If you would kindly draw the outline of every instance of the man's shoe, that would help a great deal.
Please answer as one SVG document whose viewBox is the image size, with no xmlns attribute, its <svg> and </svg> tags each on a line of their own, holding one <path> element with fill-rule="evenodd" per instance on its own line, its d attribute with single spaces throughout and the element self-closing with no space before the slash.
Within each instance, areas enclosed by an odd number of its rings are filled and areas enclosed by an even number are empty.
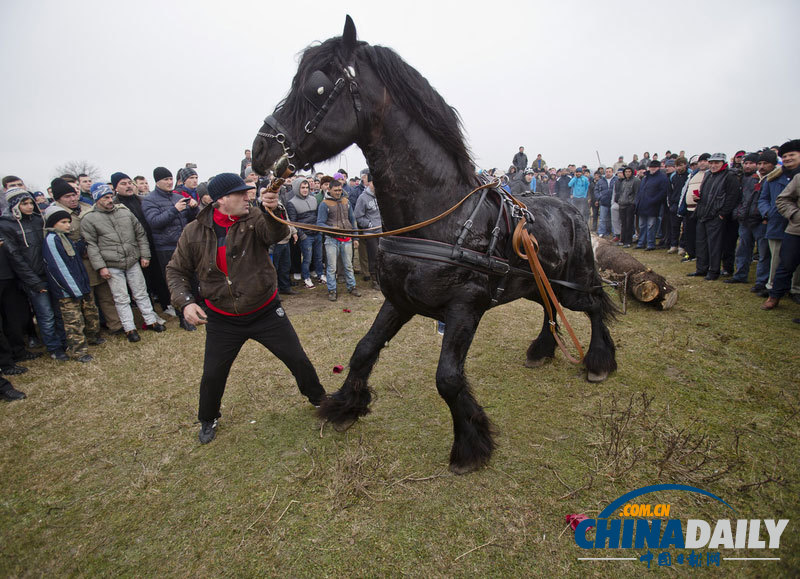
<svg viewBox="0 0 800 579">
<path fill-rule="evenodd" d="M 678 253 L 678 248 L 677 246 L 673 246 L 669 248 L 667 252 L 669 254 L 674 254 Z"/>
<path fill-rule="evenodd" d="M 196 330 L 196 327 L 185 320 L 185 318 L 181 318 L 180 321 L 180 327 L 185 330 L 190 332 Z"/>
<path fill-rule="evenodd" d="M 198 437 L 201 444 L 205 444 L 209 443 L 214 440 L 216 433 L 216 428 L 219 420 L 215 419 L 212 421 L 201 421 L 201 428 Z"/>
<path fill-rule="evenodd" d="M 306 288 L 311 289 L 315 287 L 315 286 L 311 279 L 309 278 L 305 278 L 304 280 L 304 284 Z"/>
<path fill-rule="evenodd" d="M 177 317 L 177 313 L 172 305 L 170 305 L 163 309 L 163 313 L 170 316 L 175 317 Z"/>
<path fill-rule="evenodd" d="M 765 290 L 766 289 L 764 285 L 759 284 L 755 284 L 754 286 L 750 288 L 750 292 L 759 294 Z"/>
<path fill-rule="evenodd" d="M 18 375 L 26 373 L 28 370 L 28 368 L 14 364 L 10 366 L 3 367 L 0 373 L 7 375 Z"/>
<path fill-rule="evenodd" d="M 127 332 L 126 333 L 127 340 L 132 343 L 138 342 L 140 341 L 140 337 L 137 331 L 135 329 Z"/>
<path fill-rule="evenodd" d="M 27 343 L 27 347 L 31 349 L 42 347 L 42 343 L 38 338 L 38 337 L 33 336 L 28 338 Z"/>
<path fill-rule="evenodd" d="M 367 282 L 371 280 L 371 279 L 370 275 L 365 275 L 362 277 L 363 281 L 367 281 Z"/>
<path fill-rule="evenodd" d="M 648 247 L 644 250 L 647 251 L 653 251 L 660 248 L 654 247 Z"/>
<path fill-rule="evenodd" d="M 90 355 L 90 354 L 86 354 L 76 359 L 79 362 L 84 363 L 88 363 L 94 360 L 93 356 Z"/>
<path fill-rule="evenodd" d="M 357 297 L 361 297 L 362 293 L 355 287 L 352 288 L 348 290 L 348 292 L 351 295 Z"/>
<path fill-rule="evenodd" d="M 722 282 L 724 283 L 731 284 L 742 283 L 746 283 L 746 281 L 732 277 L 729 279 L 727 279 Z"/>
<path fill-rule="evenodd" d="M 622 247 L 627 248 L 631 248 L 631 244 L 624 244 L 624 246 Z"/>
<path fill-rule="evenodd" d="M 11 402 L 14 401 L 24 399 L 27 397 L 25 393 L 15 389 L 13 386 L 10 386 L 4 390 L 0 390 L 0 399 Z"/>
<path fill-rule="evenodd" d="M 98 336 L 87 340 L 88 345 L 97 346 L 106 343 L 106 339 L 102 337 Z"/>
<path fill-rule="evenodd" d="M 789 294 L 791 300 L 798 304 L 800 304 L 800 294 L 792 293 Z"/>
<path fill-rule="evenodd" d="M 333 302 L 337 301 L 338 298 L 337 293 L 336 291 L 329 291 L 328 294 L 328 300 Z"/>
<path fill-rule="evenodd" d="M 720 271 L 720 275 L 724 277 L 729 277 L 732 275 L 730 271 L 726 269 L 724 269 Z"/>
<path fill-rule="evenodd" d="M 149 324 L 148 328 L 153 331 L 158 333 L 165 332 L 166 328 L 163 324 L 159 323 Z"/>
<path fill-rule="evenodd" d="M 687 277 L 705 277 L 707 274 L 707 272 L 702 272 L 697 271 L 690 273 L 686 274 Z"/>
<path fill-rule="evenodd" d="M 319 279 L 320 283 L 325 284 L 327 283 L 327 278 L 325 274 L 319 276 Z"/>
<path fill-rule="evenodd" d="M 69 358 L 63 350 L 57 350 L 50 353 L 51 358 L 55 360 L 60 362 L 64 362 L 69 361 Z"/>
<path fill-rule="evenodd" d="M 682 257 L 686 255 L 686 251 L 685 248 L 680 247 L 677 252 L 680 257 Z"/>
<path fill-rule="evenodd" d="M 691 257 L 687 255 L 681 259 L 681 262 L 691 262 L 695 261 L 696 258 L 695 257 Z"/>
<path fill-rule="evenodd" d="M 33 360 L 39 358 L 43 354 L 27 351 L 29 350 L 24 350 L 20 356 L 15 359 L 15 362 L 24 361 L 28 361 Z"/>
<path fill-rule="evenodd" d="M 621 242 L 620 241 L 620 236 L 615 236 L 612 238 L 612 242 L 617 243 Z"/>
<path fill-rule="evenodd" d="M 297 295 L 299 292 L 290 287 L 288 290 L 279 290 L 279 294 L 288 295 Z"/>
<path fill-rule="evenodd" d="M 714 281 L 719 279 L 720 275 L 720 274 L 713 273 L 709 273 L 703 278 L 707 281 Z"/>
<path fill-rule="evenodd" d="M 761 309 L 766 310 L 771 310 L 777 307 L 781 298 L 770 297 L 761 305 Z"/>
</svg>

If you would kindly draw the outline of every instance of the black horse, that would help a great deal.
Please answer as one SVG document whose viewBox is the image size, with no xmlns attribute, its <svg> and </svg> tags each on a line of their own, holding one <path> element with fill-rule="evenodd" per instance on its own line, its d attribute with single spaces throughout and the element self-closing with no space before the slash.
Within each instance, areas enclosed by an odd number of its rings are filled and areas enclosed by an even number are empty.
<svg viewBox="0 0 800 579">
<path fill-rule="evenodd" d="M 465 144 L 459 116 L 415 69 L 408 65 L 393 50 L 357 41 L 354 23 L 348 15 L 342 35 L 305 49 L 289 93 L 264 123 L 253 144 L 253 164 L 256 172 L 295 170 L 332 157 L 355 142 L 362 150 L 372 172 L 385 230 L 392 230 L 424 221 L 449 209 L 480 184 L 468 149 Z M 494 253 L 518 268 L 508 275 L 486 268 L 404 250 L 381 239 L 377 268 L 380 286 L 386 299 L 367 334 L 359 342 L 349 362 L 349 373 L 342 387 L 323 402 L 319 415 L 335 424 L 349 424 L 369 412 L 371 397 L 368 379 L 382 348 L 416 313 L 446 322 L 436 379 L 437 389 L 451 411 L 455 431 L 449 466 L 454 473 L 466 473 L 487 464 L 494 447 L 490 422 L 471 392 L 464 371 L 465 359 L 482 316 L 490 307 L 522 298 L 544 303 L 529 272 L 511 250 L 511 226 L 506 218 L 497 220 L 502 202 L 494 192 L 484 198 L 476 193 L 448 217 L 414 232 L 412 237 L 441 243 L 429 246 L 450 248 L 461 235 L 464 253 L 479 257 L 488 251 L 494 231 L 500 230 Z M 591 343 L 583 361 L 590 381 L 601 381 L 616 369 L 615 346 L 606 326 L 616 309 L 603 290 L 595 266 L 588 228 L 577 209 L 553 197 L 522 197 L 534 219 L 527 227 L 540 243 L 539 258 L 548 277 L 554 281 L 555 294 L 566 308 L 587 313 L 591 321 Z M 538 366 L 554 357 L 556 343 L 550 329 L 551 321 L 546 313 L 540 334 L 527 349 L 526 366 Z M 463 226 L 471 218 L 471 228 Z"/>
</svg>

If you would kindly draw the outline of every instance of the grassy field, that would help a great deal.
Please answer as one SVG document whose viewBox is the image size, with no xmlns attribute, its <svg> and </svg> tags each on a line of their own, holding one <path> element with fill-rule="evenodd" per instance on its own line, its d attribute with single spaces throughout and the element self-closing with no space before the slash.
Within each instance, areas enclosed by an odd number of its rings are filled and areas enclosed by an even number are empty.
<svg viewBox="0 0 800 579">
<path fill-rule="evenodd" d="M 202 448 L 197 441 L 196 407 L 205 332 L 184 333 L 171 319 L 167 334 L 146 333 L 137 345 L 116 338 L 93 350 L 97 362 L 87 365 L 39 360 L 13 382 L 29 399 L 1 406 L 0 575 L 249 576 L 635 576 L 647 569 L 640 561 L 586 562 L 564 520 L 568 513 L 595 515 L 610 501 L 637 487 L 665 482 L 698 486 L 723 498 L 737 511 L 735 516 L 715 502 L 689 493 L 663 493 L 640 502 L 669 502 L 677 519 L 791 519 L 778 550 L 723 552 L 723 556 L 781 557 L 781 561 L 723 561 L 718 569 L 702 569 L 719 575 L 775 577 L 800 575 L 800 408 L 799 307 L 786 298 L 777 310 L 765 313 L 748 287 L 684 277 L 693 268 L 662 252 L 636 254 L 680 289 L 677 307 L 664 313 L 634 302 L 612 327 L 620 369 L 602 384 L 587 384 L 580 369 L 558 355 L 553 363 L 537 370 L 523 368 L 525 350 L 541 325 L 541 307 L 521 300 L 491 312 L 483 320 L 466 365 L 477 398 L 495 423 L 499 447 L 488 468 L 459 478 L 446 467 L 452 436 L 450 415 L 433 382 L 440 342 L 432 320 L 415 317 L 384 351 L 371 381 L 377 393 L 372 413 L 343 434 L 319 423 L 285 367 L 256 343 L 247 343 L 232 370 L 216 441 Z M 327 389 L 334 390 L 344 378 L 331 369 L 346 362 L 383 300 L 375 291 L 329 303 L 321 286 L 285 300 L 284 305 Z M 574 312 L 568 317 L 584 343 L 588 345 L 588 319 Z M 623 550 L 601 552 L 598 556 L 637 556 Z M 671 569 L 688 575 L 686 564 Z"/>
</svg>

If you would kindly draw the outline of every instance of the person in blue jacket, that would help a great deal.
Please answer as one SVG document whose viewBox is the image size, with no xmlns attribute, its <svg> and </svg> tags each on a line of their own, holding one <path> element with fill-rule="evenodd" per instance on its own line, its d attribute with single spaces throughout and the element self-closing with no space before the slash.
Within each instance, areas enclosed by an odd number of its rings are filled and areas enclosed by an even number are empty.
<svg viewBox="0 0 800 579">
<path fill-rule="evenodd" d="M 655 241 L 660 209 L 669 192 L 669 180 L 665 173 L 660 170 L 660 162 L 654 160 L 649 163 L 648 172 L 641 181 L 636 200 L 636 211 L 639 217 L 639 227 L 640 231 L 637 248 L 650 251 L 656 249 Z"/>
<path fill-rule="evenodd" d="M 570 179 L 568 185 L 571 192 L 571 197 L 573 205 L 578 209 L 586 222 L 588 223 L 589 215 L 589 202 L 587 197 L 589 186 L 589 179 L 583 175 L 583 171 L 581 167 L 575 169 L 575 176 Z"/>
</svg>

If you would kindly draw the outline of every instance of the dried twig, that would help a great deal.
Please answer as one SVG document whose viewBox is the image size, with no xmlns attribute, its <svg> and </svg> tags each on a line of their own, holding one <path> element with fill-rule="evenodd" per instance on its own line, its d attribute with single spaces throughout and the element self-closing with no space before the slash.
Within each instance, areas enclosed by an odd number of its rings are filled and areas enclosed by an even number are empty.
<svg viewBox="0 0 800 579">
<path fill-rule="evenodd" d="M 276 525 L 282 518 L 286 513 L 292 505 L 292 504 L 299 503 L 299 501 L 292 499 L 287 505 L 283 512 L 281 514 L 275 522 Z"/>
<path fill-rule="evenodd" d="M 475 547 L 463 553 L 454 559 L 454 563 L 455 562 L 462 558 L 471 553 L 487 546 L 493 545 L 495 541 L 494 538 L 489 541 L 481 545 Z"/>
</svg>

